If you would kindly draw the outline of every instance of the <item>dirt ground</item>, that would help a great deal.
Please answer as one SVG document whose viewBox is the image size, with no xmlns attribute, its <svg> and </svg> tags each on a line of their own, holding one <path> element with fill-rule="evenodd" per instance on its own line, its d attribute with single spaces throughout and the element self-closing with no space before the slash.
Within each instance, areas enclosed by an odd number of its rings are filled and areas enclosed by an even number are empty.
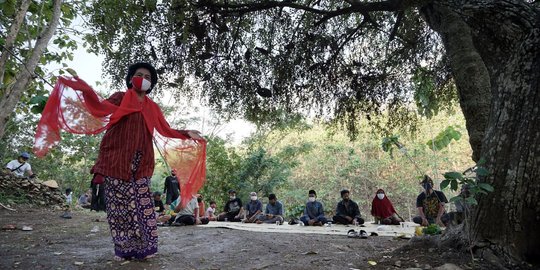
<svg viewBox="0 0 540 270">
<path fill-rule="evenodd" d="M 0 235 L 0 269 L 284 269 L 404 269 L 415 267 L 422 269 L 432 269 L 447 263 L 452 263 L 464 269 L 472 269 L 470 255 L 457 253 L 451 250 L 444 250 L 412 243 L 407 240 L 373 236 L 366 239 L 352 239 L 344 236 L 254 232 L 216 228 L 204 228 L 192 226 L 159 228 L 159 251 L 156 257 L 144 262 L 136 261 L 117 262 L 112 260 L 113 249 L 105 214 L 85 211 L 74 211 L 72 219 L 60 219 L 61 211 L 44 208 L 35 208 L 29 207 L 16 212 L 0 209 L 0 227 L 9 224 L 17 225 L 18 230 L 1 230 Z M 480 262 L 475 265 L 477 269 L 490 269 Z M 32 227 L 33 231 L 21 231 L 24 225 Z M 376 266 L 369 263 L 376 262 Z"/>
</svg>

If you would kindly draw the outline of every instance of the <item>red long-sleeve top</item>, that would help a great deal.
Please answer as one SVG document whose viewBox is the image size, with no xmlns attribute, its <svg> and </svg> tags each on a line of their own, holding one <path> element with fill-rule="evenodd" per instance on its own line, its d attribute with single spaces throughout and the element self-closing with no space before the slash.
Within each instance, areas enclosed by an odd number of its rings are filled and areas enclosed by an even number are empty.
<svg viewBox="0 0 540 270">
<path fill-rule="evenodd" d="M 135 179 L 152 176 L 155 164 L 152 140 L 152 135 L 145 124 L 144 118 L 141 112 L 135 112 L 125 116 L 107 130 L 101 142 L 99 155 L 97 160 L 90 173 L 104 175 L 128 181 L 132 179 L 132 170 L 131 165 L 137 151 L 141 151 L 141 158 L 138 169 L 135 174 Z M 126 92 L 116 92 L 108 98 L 108 101 L 119 106 Z"/>
</svg>

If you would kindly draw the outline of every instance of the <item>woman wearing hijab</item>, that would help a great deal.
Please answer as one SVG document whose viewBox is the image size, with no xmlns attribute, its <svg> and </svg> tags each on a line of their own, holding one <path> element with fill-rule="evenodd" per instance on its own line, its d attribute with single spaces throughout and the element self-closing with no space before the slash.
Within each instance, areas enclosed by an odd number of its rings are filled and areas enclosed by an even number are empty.
<svg viewBox="0 0 540 270">
<path fill-rule="evenodd" d="M 400 222 L 403 222 L 403 220 L 396 212 L 392 204 L 386 195 L 383 189 L 379 189 L 376 194 L 373 200 L 371 213 L 374 217 L 376 223 L 380 223 L 388 225 L 399 225 Z"/>
<path fill-rule="evenodd" d="M 189 191 L 200 188 L 204 179 L 206 141 L 196 131 L 171 129 L 158 105 L 147 96 L 156 84 L 158 79 L 156 69 L 148 63 L 135 63 L 128 68 L 126 79 L 127 91 L 113 93 L 108 99 L 101 99 L 88 84 L 79 78 L 60 77 L 46 106 L 37 130 L 34 151 L 39 155 L 43 155 L 60 140 L 59 132 L 60 128 L 72 133 L 95 134 L 106 130 L 101 143 L 98 158 L 90 172 L 98 178 L 103 178 L 107 217 L 114 245 L 115 260 L 136 259 L 146 259 L 154 256 L 157 251 L 158 235 L 152 194 L 149 186 L 155 165 L 153 143 L 157 136 L 156 131 L 168 142 L 175 141 L 169 149 L 164 149 L 165 157 L 171 166 L 187 172 Z M 196 154 L 196 159 L 181 163 L 170 163 L 179 160 L 182 151 L 191 151 Z"/>
</svg>

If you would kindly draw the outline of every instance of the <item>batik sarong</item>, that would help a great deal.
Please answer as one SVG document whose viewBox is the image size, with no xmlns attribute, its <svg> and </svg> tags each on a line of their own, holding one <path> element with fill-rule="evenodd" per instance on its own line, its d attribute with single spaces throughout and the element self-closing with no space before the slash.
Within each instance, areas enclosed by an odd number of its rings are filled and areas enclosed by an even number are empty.
<svg viewBox="0 0 540 270">
<path fill-rule="evenodd" d="M 116 256 L 127 259 L 142 259 L 157 252 L 158 235 L 157 234 L 157 224 L 154 210 L 153 199 L 150 189 L 150 177 L 144 177 L 140 179 L 127 181 L 111 177 L 105 176 L 106 185 L 105 185 L 107 217 L 114 246 Z M 132 168 L 136 171 L 138 158 L 135 158 Z"/>
</svg>

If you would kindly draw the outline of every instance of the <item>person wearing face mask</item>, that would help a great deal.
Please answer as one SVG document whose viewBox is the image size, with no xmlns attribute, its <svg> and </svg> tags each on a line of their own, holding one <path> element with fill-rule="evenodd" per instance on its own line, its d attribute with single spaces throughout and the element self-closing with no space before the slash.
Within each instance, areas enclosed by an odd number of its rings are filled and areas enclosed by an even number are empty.
<svg viewBox="0 0 540 270">
<path fill-rule="evenodd" d="M 180 188 L 178 179 L 176 175 L 176 169 L 172 169 L 171 171 L 171 175 L 165 178 L 164 187 L 163 193 L 166 195 L 166 200 L 165 205 L 169 205 L 179 197 L 180 193 Z"/>
<path fill-rule="evenodd" d="M 184 207 L 181 203 L 182 198 L 180 195 L 171 205 L 171 207 L 174 207 L 174 212 L 177 213 L 176 217 L 171 225 L 175 226 L 196 225 L 207 224 L 209 223 L 209 219 L 203 216 L 199 215 L 200 211 L 199 210 L 198 198 L 194 195 L 187 203 Z"/>
<path fill-rule="evenodd" d="M 171 128 L 158 105 L 147 96 L 157 84 L 158 76 L 155 68 L 150 63 L 136 63 L 128 67 L 125 79 L 127 90 L 114 93 L 108 99 L 103 99 L 85 82 L 74 74 L 74 78 L 60 76 L 47 102 L 35 134 L 34 153 L 38 156 L 42 156 L 61 139 L 59 129 L 78 134 L 98 134 L 105 131 L 100 146 L 98 157 L 90 172 L 103 178 L 107 218 L 114 246 L 115 260 L 138 259 L 147 259 L 153 257 L 158 247 L 158 239 L 157 224 L 150 184 L 155 164 L 153 143 L 154 139 L 192 146 L 188 151 L 186 147 L 176 147 L 171 144 L 162 144 L 165 158 L 173 167 L 183 171 L 190 181 L 190 187 L 196 187 L 194 183 L 202 183 L 204 179 L 206 141 L 194 130 L 176 130 Z M 180 161 L 171 164 L 190 150 L 190 154 L 197 158 L 197 163 L 202 165 L 190 165 Z M 65 97 L 74 97 L 68 102 Z M 194 190 L 186 188 L 186 193 Z"/>
<path fill-rule="evenodd" d="M 383 189 L 378 189 L 372 203 L 372 207 L 371 214 L 374 216 L 376 225 L 381 223 L 387 225 L 399 225 L 403 220 L 397 213 L 388 197 L 386 195 Z"/>
<path fill-rule="evenodd" d="M 322 203 L 316 200 L 316 192 L 313 190 L 309 190 L 308 195 L 308 201 L 304 210 L 304 213 L 300 220 L 302 222 L 306 225 L 315 226 L 321 226 L 328 221 L 324 215 L 324 208 Z"/>
<path fill-rule="evenodd" d="M 445 203 L 449 203 L 447 199 L 443 192 L 439 191 L 433 189 L 433 180 L 429 176 L 425 175 L 421 184 L 424 190 L 424 191 L 417 196 L 416 204 L 419 215 L 413 218 L 413 222 L 420 224 L 423 226 L 427 226 L 430 224 L 436 224 L 440 226 L 445 226 L 449 220 L 449 216 L 445 212 Z"/>
<path fill-rule="evenodd" d="M 199 217 L 207 217 L 205 216 L 205 212 L 206 210 L 205 205 L 202 194 L 197 194 L 194 196 L 196 196 L 198 204 L 199 210 Z"/>
<path fill-rule="evenodd" d="M 228 195 L 229 193 L 229 199 L 225 205 L 224 212 L 220 213 L 217 218 L 217 221 L 241 222 L 241 214 L 243 213 L 244 209 L 242 205 L 242 201 L 238 198 L 236 196 L 236 191 L 234 190 L 229 190 Z"/>
<path fill-rule="evenodd" d="M 341 196 L 342 200 L 337 204 L 336 210 L 336 214 L 333 218 L 333 222 L 346 225 L 351 224 L 355 224 L 359 225 L 364 223 L 364 219 L 361 216 L 358 204 L 350 199 L 350 191 L 345 189 L 341 191 Z"/>
<path fill-rule="evenodd" d="M 262 213 L 262 202 L 259 200 L 256 192 L 251 192 L 250 195 L 250 199 L 249 204 L 248 202 L 245 207 L 246 215 L 246 219 L 243 221 L 246 223 L 251 223 L 255 222 L 258 215 Z"/>
</svg>

